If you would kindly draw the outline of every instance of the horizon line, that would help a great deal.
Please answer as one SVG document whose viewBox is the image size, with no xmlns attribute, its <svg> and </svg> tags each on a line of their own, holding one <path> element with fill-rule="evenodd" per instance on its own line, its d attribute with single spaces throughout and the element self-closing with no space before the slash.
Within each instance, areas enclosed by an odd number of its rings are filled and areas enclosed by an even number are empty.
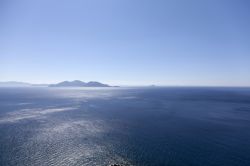
<svg viewBox="0 0 250 166">
<path fill-rule="evenodd" d="M 250 85 L 209 85 L 203 84 L 191 85 L 169 84 L 170 85 L 164 84 L 158 84 L 153 83 L 149 84 L 116 84 L 111 86 L 131 87 L 218 87 L 235 88 L 233 87 L 239 88 L 250 88 Z M 35 83 L 23 81 L 0 81 L 0 83 L 16 82 L 17 83 L 31 84 L 31 86 L 34 85 L 38 85 L 42 84 L 47 85 L 56 84 L 62 82 L 67 81 L 69 80 L 65 80 L 63 81 L 59 81 L 55 83 Z M 94 81 L 94 82 L 98 82 L 103 83 L 102 81 Z M 82 81 L 83 82 L 91 82 L 93 81 Z M 105 83 L 109 85 L 111 84 L 107 83 Z M 72 81 L 76 81 L 76 80 L 72 80 Z M 77 81 L 81 81 L 81 80 L 79 80 Z"/>
</svg>

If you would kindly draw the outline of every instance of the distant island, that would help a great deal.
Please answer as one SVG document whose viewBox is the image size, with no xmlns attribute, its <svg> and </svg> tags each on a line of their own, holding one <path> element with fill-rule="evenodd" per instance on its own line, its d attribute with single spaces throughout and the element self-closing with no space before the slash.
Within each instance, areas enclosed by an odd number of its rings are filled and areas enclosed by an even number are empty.
<svg viewBox="0 0 250 166">
<path fill-rule="evenodd" d="M 113 87 L 109 85 L 108 84 L 104 84 L 99 82 L 93 81 L 87 82 L 83 82 L 79 80 L 75 80 L 73 81 L 65 81 L 55 84 L 50 84 L 49 87 Z"/>
<path fill-rule="evenodd" d="M 21 82 L 14 81 L 0 82 L 0 87 L 27 87 L 34 86 L 51 87 L 120 87 L 118 86 L 111 86 L 107 84 L 104 84 L 96 81 L 84 82 L 79 80 L 76 80 L 72 81 L 65 81 L 55 84 L 33 84 L 29 83 Z"/>
<path fill-rule="evenodd" d="M 0 82 L 0 87 L 25 87 L 32 86 L 32 84 L 23 82 L 11 81 L 8 81 L 4 82 Z"/>
</svg>

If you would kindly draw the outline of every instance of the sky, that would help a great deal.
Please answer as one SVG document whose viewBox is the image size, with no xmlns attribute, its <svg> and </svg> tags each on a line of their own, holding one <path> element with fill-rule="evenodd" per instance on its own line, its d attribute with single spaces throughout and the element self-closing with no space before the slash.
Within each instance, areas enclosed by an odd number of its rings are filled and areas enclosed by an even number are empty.
<svg viewBox="0 0 250 166">
<path fill-rule="evenodd" d="M 98 81 L 115 85 L 148 85 L 205 86 L 250 86 L 250 0 L 244 0 L 111 0 L 0 0 L 0 81 L 20 81 L 34 83 L 53 83 L 68 80 Z"/>
</svg>

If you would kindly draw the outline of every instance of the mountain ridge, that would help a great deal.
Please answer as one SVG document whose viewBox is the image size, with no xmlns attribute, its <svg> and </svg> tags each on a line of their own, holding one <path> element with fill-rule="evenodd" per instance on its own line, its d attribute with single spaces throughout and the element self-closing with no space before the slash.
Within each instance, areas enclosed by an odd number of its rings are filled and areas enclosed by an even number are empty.
<svg viewBox="0 0 250 166">
<path fill-rule="evenodd" d="M 112 87 L 112 86 L 95 81 L 84 82 L 79 80 L 75 80 L 73 81 L 66 81 L 60 82 L 56 84 L 50 84 L 49 87 Z"/>
<path fill-rule="evenodd" d="M 84 82 L 79 80 L 76 80 L 72 81 L 64 81 L 54 84 L 34 84 L 25 82 L 11 81 L 0 82 L 0 87 L 30 87 L 34 86 L 39 87 L 37 86 L 46 87 L 119 87 L 117 86 L 111 86 L 107 84 L 104 84 L 100 82 L 94 81 Z"/>
</svg>

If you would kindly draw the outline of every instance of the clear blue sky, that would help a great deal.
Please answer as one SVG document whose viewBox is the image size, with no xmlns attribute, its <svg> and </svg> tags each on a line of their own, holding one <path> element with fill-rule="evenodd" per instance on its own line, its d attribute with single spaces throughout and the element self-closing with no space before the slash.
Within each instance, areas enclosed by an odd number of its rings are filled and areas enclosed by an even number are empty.
<svg viewBox="0 0 250 166">
<path fill-rule="evenodd" d="M 0 81 L 7 81 L 11 80 L 38 83 L 53 83 L 58 81 L 79 79 L 85 81 L 94 80 L 112 84 L 125 85 L 145 85 L 149 84 L 164 85 L 187 85 L 250 86 L 250 0 L 244 0 L 21 0 L 0 0 Z"/>
</svg>

